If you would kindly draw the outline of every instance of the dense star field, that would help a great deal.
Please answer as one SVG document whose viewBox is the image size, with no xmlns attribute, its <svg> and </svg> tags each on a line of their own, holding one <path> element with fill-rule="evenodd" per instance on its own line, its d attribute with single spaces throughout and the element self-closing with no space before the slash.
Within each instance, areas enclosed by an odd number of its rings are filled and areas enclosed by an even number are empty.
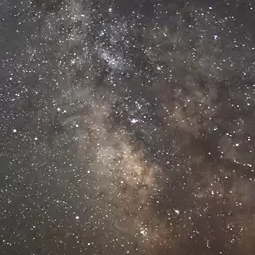
<svg viewBox="0 0 255 255">
<path fill-rule="evenodd" d="M 255 29 L 255 2 L 243 0 L 206 1 L 134 0 L 0 0 L 0 7 L 0 246 L 1 255 L 198 255 L 255 255 L 255 250 Z"/>
</svg>

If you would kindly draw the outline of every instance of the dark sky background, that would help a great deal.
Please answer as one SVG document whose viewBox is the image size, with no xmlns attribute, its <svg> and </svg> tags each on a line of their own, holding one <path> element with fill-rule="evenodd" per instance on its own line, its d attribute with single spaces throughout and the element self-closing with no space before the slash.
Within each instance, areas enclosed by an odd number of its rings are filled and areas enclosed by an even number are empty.
<svg viewBox="0 0 255 255">
<path fill-rule="evenodd" d="M 255 2 L 240 0 L 211 1 L 129 0 L 74 0 L 70 1 L 52 0 L 0 0 L 0 209 L 0 255 L 7 255 L 170 255 L 255 255 L 255 249 L 255 80 Z"/>
</svg>

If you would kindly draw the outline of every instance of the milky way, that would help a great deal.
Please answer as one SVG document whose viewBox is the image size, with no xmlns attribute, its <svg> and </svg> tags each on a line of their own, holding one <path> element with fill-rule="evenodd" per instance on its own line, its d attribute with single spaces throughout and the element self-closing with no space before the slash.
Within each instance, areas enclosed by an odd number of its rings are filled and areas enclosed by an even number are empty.
<svg viewBox="0 0 255 255">
<path fill-rule="evenodd" d="M 214 3 L 208 1 L 130 0 L 73 0 L 27 1 L 3 0 L 0 4 L 0 144 L 0 253 L 4 255 L 74 255 L 78 254 L 109 255 L 131 254 L 136 255 L 232 255 L 255 254 L 254 238 L 255 234 L 255 157 L 254 153 L 255 125 L 255 32 L 255 4 L 250 1 L 221 1 Z"/>
</svg>

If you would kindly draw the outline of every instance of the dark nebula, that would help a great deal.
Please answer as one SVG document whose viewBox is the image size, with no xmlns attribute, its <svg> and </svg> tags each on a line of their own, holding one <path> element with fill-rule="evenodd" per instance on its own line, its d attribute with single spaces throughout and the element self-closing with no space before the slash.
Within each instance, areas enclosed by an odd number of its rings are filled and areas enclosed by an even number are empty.
<svg viewBox="0 0 255 255">
<path fill-rule="evenodd" d="M 130 0 L 21 0 L 1 0 L 0 5 L 0 174 L 0 255 L 122 255 L 255 255 L 255 86 L 255 2 L 242 0 L 210 1 Z"/>
</svg>

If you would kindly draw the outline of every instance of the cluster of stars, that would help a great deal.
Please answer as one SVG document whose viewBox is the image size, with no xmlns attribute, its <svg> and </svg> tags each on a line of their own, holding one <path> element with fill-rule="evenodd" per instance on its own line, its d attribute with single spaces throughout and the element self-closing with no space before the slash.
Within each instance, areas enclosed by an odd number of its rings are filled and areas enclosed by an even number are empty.
<svg viewBox="0 0 255 255">
<path fill-rule="evenodd" d="M 254 63 L 254 4 L 225 1 L 220 4 L 208 4 L 149 1 L 96 1 L 24 0 L 19 3 L 13 1 L 0 3 L 1 60 L 0 79 L 0 105 L 1 109 L 0 140 L 3 150 L 0 154 L 0 250 L 2 255 L 23 254 L 114 254 L 211 254 L 253 255 L 255 251 L 252 245 L 254 233 L 253 207 L 255 183 L 254 168 L 254 124 L 253 115 L 255 88 Z"/>
</svg>

